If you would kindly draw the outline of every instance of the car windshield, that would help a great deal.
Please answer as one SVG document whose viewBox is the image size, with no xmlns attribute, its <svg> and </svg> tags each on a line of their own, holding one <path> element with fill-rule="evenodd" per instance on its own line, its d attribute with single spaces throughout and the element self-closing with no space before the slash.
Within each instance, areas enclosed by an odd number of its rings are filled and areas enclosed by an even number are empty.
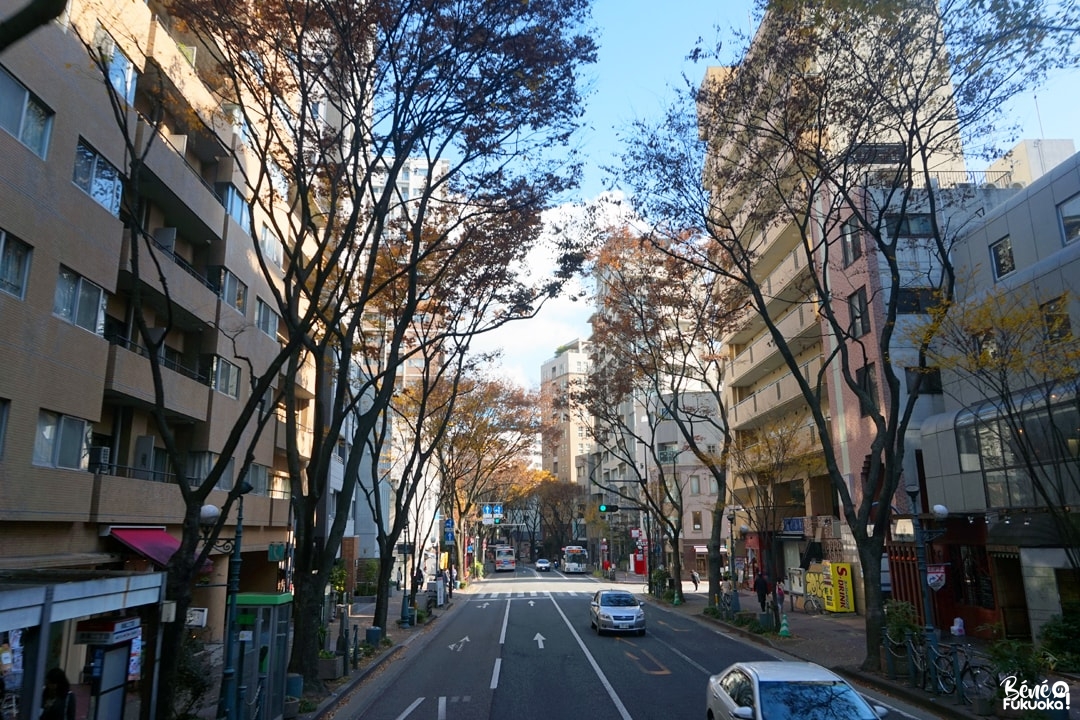
<svg viewBox="0 0 1080 720">
<path fill-rule="evenodd" d="M 805 720 L 874 720 L 876 715 L 863 699 L 845 682 L 760 682 L 759 687 L 761 711 L 763 720 L 784 720 L 795 717 Z"/>
<path fill-rule="evenodd" d="M 637 606 L 637 601 L 633 595 L 619 593 L 621 594 L 604 594 L 601 599 L 601 604 L 605 606 L 624 607 Z"/>
</svg>

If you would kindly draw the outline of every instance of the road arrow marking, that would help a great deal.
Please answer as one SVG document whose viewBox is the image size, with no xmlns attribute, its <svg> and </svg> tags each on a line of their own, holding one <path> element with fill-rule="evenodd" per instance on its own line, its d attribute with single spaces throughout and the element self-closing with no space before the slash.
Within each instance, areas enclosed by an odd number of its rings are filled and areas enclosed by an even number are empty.
<svg viewBox="0 0 1080 720">
<path fill-rule="evenodd" d="M 484 602 L 483 604 L 476 606 L 479 607 L 480 609 L 484 609 L 487 608 L 489 604 L 488 602 Z"/>
<path fill-rule="evenodd" d="M 535 605 L 535 601 L 531 600 L 528 603 L 531 607 Z"/>
<path fill-rule="evenodd" d="M 460 652 L 463 648 L 465 643 L 471 642 L 467 635 L 460 640 L 456 642 L 449 645 L 449 649 L 454 652 Z"/>
<path fill-rule="evenodd" d="M 538 644 L 538 649 L 544 649 L 544 640 L 547 639 L 538 632 L 533 638 Z"/>
</svg>

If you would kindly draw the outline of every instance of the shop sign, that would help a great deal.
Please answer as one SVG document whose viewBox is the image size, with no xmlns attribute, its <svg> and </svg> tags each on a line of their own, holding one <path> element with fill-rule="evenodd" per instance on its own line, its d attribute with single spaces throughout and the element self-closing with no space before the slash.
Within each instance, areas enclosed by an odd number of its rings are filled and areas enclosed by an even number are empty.
<svg viewBox="0 0 1080 720">
<path fill-rule="evenodd" d="M 111 645 L 131 640 L 139 636 L 140 632 L 140 620 L 137 616 L 113 621 L 105 620 L 86 620 L 78 622 L 76 626 L 75 644 Z"/>
</svg>

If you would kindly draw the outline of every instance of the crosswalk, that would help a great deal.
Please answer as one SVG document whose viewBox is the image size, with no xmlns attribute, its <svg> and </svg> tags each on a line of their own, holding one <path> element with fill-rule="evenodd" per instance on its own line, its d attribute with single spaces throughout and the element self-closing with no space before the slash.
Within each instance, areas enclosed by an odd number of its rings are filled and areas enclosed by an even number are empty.
<svg viewBox="0 0 1080 720">
<path fill-rule="evenodd" d="M 551 598 L 558 599 L 581 598 L 588 598 L 592 597 L 593 593 L 588 591 L 516 591 L 514 592 L 489 592 L 472 594 L 469 599 L 471 601 L 485 601 L 505 599 L 530 599 Z"/>
</svg>

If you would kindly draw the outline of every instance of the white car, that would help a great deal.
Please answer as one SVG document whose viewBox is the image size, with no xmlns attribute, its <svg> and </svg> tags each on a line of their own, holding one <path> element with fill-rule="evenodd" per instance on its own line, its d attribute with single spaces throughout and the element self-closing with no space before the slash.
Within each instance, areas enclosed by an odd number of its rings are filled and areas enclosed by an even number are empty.
<svg viewBox="0 0 1080 720">
<path fill-rule="evenodd" d="M 541 572 L 547 572 L 551 570 L 551 564 L 549 560 L 545 559 L 538 559 L 535 564 L 536 571 Z"/>
<path fill-rule="evenodd" d="M 886 715 L 887 709 L 880 706 L 871 707 L 855 689 L 842 678 L 831 671 L 814 663 L 789 661 L 738 662 L 710 678 L 707 687 L 707 720 L 770 720 L 774 718 L 797 718 L 801 720 L 875 720 Z"/>
<path fill-rule="evenodd" d="M 599 636 L 608 631 L 617 632 L 633 632 L 639 635 L 646 635 L 646 621 L 642 604 L 632 593 L 622 590 L 601 590 L 596 592 L 590 604 L 590 624 L 596 631 Z"/>
</svg>

